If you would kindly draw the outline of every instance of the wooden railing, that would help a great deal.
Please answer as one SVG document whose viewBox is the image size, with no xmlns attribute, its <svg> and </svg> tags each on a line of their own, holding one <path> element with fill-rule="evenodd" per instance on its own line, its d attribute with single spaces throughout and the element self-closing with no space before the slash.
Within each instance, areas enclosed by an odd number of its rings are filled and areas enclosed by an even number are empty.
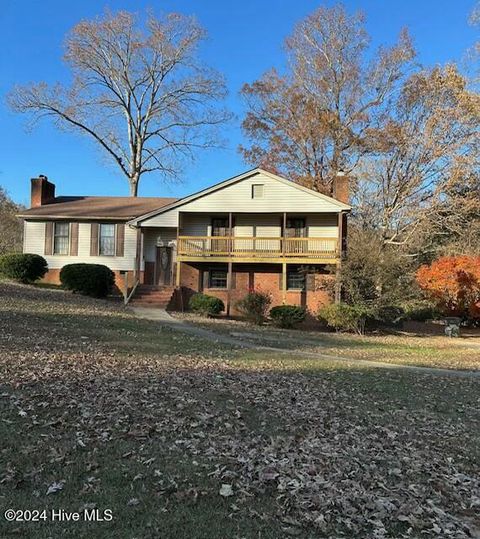
<svg viewBox="0 0 480 539">
<path fill-rule="evenodd" d="M 197 257 L 207 257 L 211 256 L 241 258 L 274 258 L 285 257 L 334 259 L 338 257 L 337 238 L 318 238 L 314 237 L 300 238 L 262 237 L 221 236 L 178 236 L 177 252 L 178 256 Z"/>
</svg>

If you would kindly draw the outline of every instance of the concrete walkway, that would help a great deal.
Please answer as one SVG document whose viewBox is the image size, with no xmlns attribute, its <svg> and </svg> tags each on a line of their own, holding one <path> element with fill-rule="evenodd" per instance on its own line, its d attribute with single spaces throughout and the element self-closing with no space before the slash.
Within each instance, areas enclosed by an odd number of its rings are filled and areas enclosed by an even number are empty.
<svg viewBox="0 0 480 539">
<path fill-rule="evenodd" d="M 206 340 L 217 343 L 227 344 L 234 347 L 259 351 L 270 351 L 279 354 L 303 356 L 307 358 L 345 362 L 359 364 L 364 366 L 397 370 L 404 370 L 416 372 L 423 374 L 431 374 L 443 376 L 450 376 L 468 378 L 480 378 L 480 371 L 468 371 L 430 367 L 425 367 L 390 363 L 359 359 L 354 359 L 341 356 L 321 353 L 264 346 L 244 341 L 239 338 L 233 338 L 226 335 L 221 335 L 213 331 L 198 327 L 179 319 L 173 317 L 163 309 L 138 307 L 131 307 L 136 317 L 159 322 L 162 327 L 167 327 L 177 331 L 193 335 Z"/>
</svg>

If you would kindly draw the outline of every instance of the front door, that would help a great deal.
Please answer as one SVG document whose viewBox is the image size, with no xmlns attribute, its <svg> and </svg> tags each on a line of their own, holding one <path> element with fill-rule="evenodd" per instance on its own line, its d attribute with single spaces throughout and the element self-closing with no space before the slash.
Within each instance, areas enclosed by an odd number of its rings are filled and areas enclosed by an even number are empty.
<svg viewBox="0 0 480 539">
<path fill-rule="evenodd" d="M 156 257 L 155 280 L 156 284 L 163 286 L 164 285 L 171 285 L 172 255 L 172 247 L 164 246 L 157 246 L 156 251 Z"/>
<path fill-rule="evenodd" d="M 218 239 L 211 239 L 211 249 L 214 253 L 219 254 L 228 254 L 228 242 L 225 238 L 228 234 L 228 219 L 221 217 L 219 218 L 213 218 L 211 228 L 212 232 L 212 236 L 220 238 Z"/>
</svg>

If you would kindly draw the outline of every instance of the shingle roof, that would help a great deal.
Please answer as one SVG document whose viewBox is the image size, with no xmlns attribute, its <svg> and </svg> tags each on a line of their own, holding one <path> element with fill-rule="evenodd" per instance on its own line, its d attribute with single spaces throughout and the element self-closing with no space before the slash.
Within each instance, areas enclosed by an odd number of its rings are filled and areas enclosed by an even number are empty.
<svg viewBox="0 0 480 539">
<path fill-rule="evenodd" d="M 91 219 L 95 218 L 129 220 L 175 202 L 177 198 L 143 197 L 112 197 L 90 196 L 66 196 L 64 197 L 56 197 L 53 202 L 23 211 L 19 216 L 25 218 L 62 218 Z"/>
</svg>

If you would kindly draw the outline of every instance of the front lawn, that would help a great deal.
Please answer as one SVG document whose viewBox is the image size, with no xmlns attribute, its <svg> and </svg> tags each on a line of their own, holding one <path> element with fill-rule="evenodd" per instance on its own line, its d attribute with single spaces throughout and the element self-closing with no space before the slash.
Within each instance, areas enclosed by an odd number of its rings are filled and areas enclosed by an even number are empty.
<svg viewBox="0 0 480 539">
<path fill-rule="evenodd" d="M 401 538 L 476 537 L 480 532 L 479 511 L 480 379 L 366 368 L 358 364 L 237 350 L 160 328 L 153 322 L 135 319 L 118 304 L 74 296 L 64 292 L 0 283 L 0 504 L 3 509 L 113 510 L 112 522 L 8 522 L 0 516 L 0 537 L 50 538 L 173 538 L 198 539 L 299 537 L 304 538 Z"/>
<path fill-rule="evenodd" d="M 174 314 L 178 317 L 199 326 L 249 342 L 256 345 L 312 353 L 317 352 L 325 356 L 338 356 L 353 360 L 358 359 L 388 363 L 465 370 L 480 370 L 480 335 L 478 330 L 463 330 L 464 337 L 451 339 L 444 336 L 409 334 L 405 332 L 378 333 L 362 335 L 320 331 L 290 330 L 281 330 L 268 325 L 260 327 L 251 325 L 244 322 L 222 319 L 208 319 L 190 314 Z"/>
</svg>

